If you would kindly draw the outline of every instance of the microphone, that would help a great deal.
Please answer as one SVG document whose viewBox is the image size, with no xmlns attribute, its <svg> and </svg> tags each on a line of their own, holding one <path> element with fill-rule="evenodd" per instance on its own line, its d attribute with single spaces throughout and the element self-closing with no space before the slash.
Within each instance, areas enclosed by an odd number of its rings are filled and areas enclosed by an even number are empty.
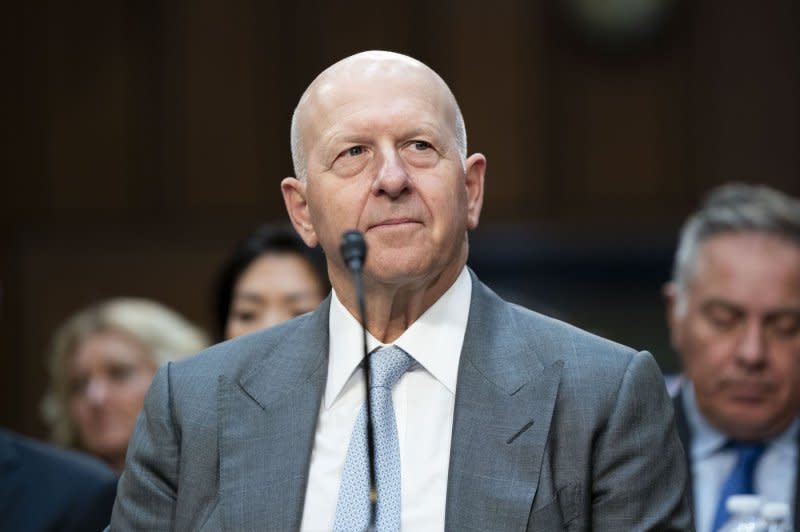
<svg viewBox="0 0 800 532">
<path fill-rule="evenodd" d="M 353 277 L 359 309 L 362 329 L 363 363 L 364 368 L 366 389 L 365 393 L 367 426 L 367 446 L 370 486 L 369 498 L 370 502 L 370 524 L 367 530 L 374 530 L 375 526 L 377 495 L 375 471 L 374 439 L 370 395 L 370 363 L 367 344 L 367 320 L 362 279 L 362 273 L 367 251 L 367 247 L 362 233 L 356 230 L 349 230 L 342 235 L 340 245 L 340 253 Z"/>
<path fill-rule="evenodd" d="M 356 230 L 351 230 L 344 233 L 341 238 L 340 249 L 341 254 L 348 267 L 354 275 L 359 274 L 359 280 L 366 254 L 367 248 L 362 233 Z M 357 295 L 360 297 L 362 294 L 360 291 Z"/>
</svg>

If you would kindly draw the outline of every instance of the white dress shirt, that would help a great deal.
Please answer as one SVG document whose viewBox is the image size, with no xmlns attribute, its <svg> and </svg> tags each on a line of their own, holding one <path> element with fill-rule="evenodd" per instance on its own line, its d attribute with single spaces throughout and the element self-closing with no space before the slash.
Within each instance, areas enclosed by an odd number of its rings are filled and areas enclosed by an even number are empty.
<svg viewBox="0 0 800 532">
<path fill-rule="evenodd" d="M 458 366 L 468 318 L 472 286 L 466 266 L 451 287 L 394 342 L 417 361 L 393 388 L 393 401 L 397 423 L 401 464 L 401 528 L 408 531 L 440 531 L 444 529 L 448 472 Z M 364 376 L 360 364 L 363 354 L 361 325 L 342 304 L 334 291 L 331 299 L 329 323 L 330 336 L 327 381 L 319 415 L 311 458 L 301 531 L 330 531 L 333 525 L 344 463 L 356 418 L 365 398 Z M 368 351 L 383 345 L 368 332 Z"/>
<path fill-rule="evenodd" d="M 682 386 L 682 401 L 686 412 L 692 440 L 690 453 L 695 511 L 695 525 L 697 532 L 711 532 L 721 489 L 736 464 L 736 451 L 724 448 L 728 437 L 711 426 L 697 409 L 693 388 L 690 382 L 686 381 Z M 785 502 L 790 506 L 790 522 L 792 522 L 794 511 L 794 497 L 798 456 L 797 445 L 797 435 L 800 428 L 800 421 L 796 419 L 781 435 L 767 442 L 767 447 L 757 463 L 754 475 L 754 491 L 766 501 Z"/>
</svg>

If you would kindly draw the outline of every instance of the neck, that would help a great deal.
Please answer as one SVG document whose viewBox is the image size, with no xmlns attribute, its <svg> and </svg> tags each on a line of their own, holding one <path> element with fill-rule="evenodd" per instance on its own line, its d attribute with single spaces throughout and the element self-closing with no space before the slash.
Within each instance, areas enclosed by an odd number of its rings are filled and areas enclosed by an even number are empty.
<svg viewBox="0 0 800 532">
<path fill-rule="evenodd" d="M 457 279 L 465 264 L 465 260 L 457 262 L 434 276 L 402 283 L 385 282 L 365 275 L 364 284 L 366 313 L 368 318 L 367 330 L 378 340 L 385 344 L 393 342 L 449 289 Z M 347 284 L 332 282 L 340 301 L 353 316 L 359 317 L 358 302 L 351 279 Z"/>
</svg>

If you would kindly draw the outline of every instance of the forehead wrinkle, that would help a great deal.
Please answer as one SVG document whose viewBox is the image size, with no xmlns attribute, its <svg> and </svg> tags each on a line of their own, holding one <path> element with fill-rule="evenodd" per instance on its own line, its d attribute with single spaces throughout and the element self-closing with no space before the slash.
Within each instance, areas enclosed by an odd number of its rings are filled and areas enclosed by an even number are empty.
<svg viewBox="0 0 800 532">
<path fill-rule="evenodd" d="M 393 125 L 388 118 L 385 124 L 380 123 L 381 119 L 377 120 L 369 119 L 353 124 L 343 124 L 339 122 L 327 131 L 320 134 L 320 141 L 327 145 L 356 142 L 361 143 L 370 143 L 390 130 Z M 392 134 L 397 138 L 393 140 L 409 140 L 413 138 L 422 136 L 431 137 L 440 137 L 442 133 L 437 123 L 423 120 L 417 121 L 402 129 L 398 129 Z"/>
<path fill-rule="evenodd" d="M 355 143 L 360 144 L 372 144 L 385 135 L 391 135 L 393 141 L 410 140 L 417 136 L 431 137 L 435 144 L 446 144 L 448 139 L 455 139 L 442 126 L 442 121 L 423 118 L 415 119 L 412 114 L 421 108 L 403 101 L 396 109 L 388 109 L 386 113 L 380 116 L 370 115 L 360 116 L 361 109 L 357 101 L 345 106 L 353 109 L 338 117 L 334 120 L 322 118 L 329 116 L 324 112 L 317 113 L 320 118 L 321 128 L 314 139 L 307 139 L 306 148 L 307 155 L 311 154 L 317 146 L 321 146 L 320 155 L 327 158 L 331 150 L 335 150 L 345 144 Z M 438 111 L 434 105 L 429 109 L 433 114 Z"/>
<path fill-rule="evenodd" d="M 702 242 L 698 248 L 691 275 L 687 279 L 687 292 L 705 300 L 723 301 L 740 308 L 768 310 L 785 306 L 800 305 L 800 248 L 779 246 L 774 247 L 780 240 L 759 234 L 734 234 L 718 235 Z M 764 258 L 754 261 L 739 261 L 735 256 L 748 253 L 757 256 L 769 253 L 773 256 L 768 260 Z M 731 285 L 734 278 L 738 280 L 736 285 Z M 769 275 L 769 283 L 763 280 Z M 794 264 L 788 264 L 787 257 Z M 766 251 L 764 247 L 774 248 Z"/>
<path fill-rule="evenodd" d="M 327 115 L 340 89 L 349 88 L 349 102 L 353 101 L 354 88 L 365 87 L 372 83 L 389 83 L 394 77 L 399 83 L 416 84 L 409 92 L 417 98 L 426 100 L 441 114 L 448 126 L 455 141 L 457 128 L 456 122 L 457 106 L 454 96 L 444 81 L 431 69 L 419 61 L 403 55 L 385 52 L 365 52 L 345 59 L 333 65 L 321 73 L 309 86 L 304 93 L 298 105 L 298 131 L 306 158 L 310 148 L 308 140 L 309 117 Z M 329 102 L 327 110 L 321 102 Z"/>
<path fill-rule="evenodd" d="M 343 141 L 357 141 L 370 142 L 380 136 L 391 135 L 396 140 L 408 140 L 416 136 L 429 136 L 444 142 L 450 135 L 448 128 L 439 120 L 424 117 L 416 118 L 412 114 L 420 110 L 420 106 L 412 106 L 404 105 L 396 109 L 388 109 L 386 113 L 379 116 L 359 116 L 360 108 L 336 120 L 325 130 L 320 132 L 318 142 L 333 143 Z M 431 111 L 435 113 L 436 109 L 432 107 Z"/>
</svg>

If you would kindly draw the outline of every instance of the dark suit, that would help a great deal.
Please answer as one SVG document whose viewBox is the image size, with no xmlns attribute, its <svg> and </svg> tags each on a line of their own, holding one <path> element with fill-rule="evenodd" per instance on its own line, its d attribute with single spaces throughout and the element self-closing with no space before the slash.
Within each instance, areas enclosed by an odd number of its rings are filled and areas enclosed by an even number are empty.
<svg viewBox="0 0 800 532">
<path fill-rule="evenodd" d="M 0 531 L 64 531 L 89 532 L 102 530 L 109 522 L 116 490 L 117 477 L 109 468 L 94 458 L 75 452 L 59 449 L 0 429 Z"/>
<path fill-rule="evenodd" d="M 691 480 L 691 441 L 692 439 L 690 426 L 682 397 L 682 392 L 679 391 L 673 398 L 673 406 L 675 413 L 675 419 L 676 427 L 687 457 L 687 464 L 689 477 Z M 800 490 L 796 484 L 794 500 L 794 524 L 793 529 L 800 531 L 800 496 Z M 688 487 L 687 494 L 691 505 L 694 506 L 693 485 L 690 480 Z M 796 478 L 800 479 L 800 458 L 795 466 L 796 472 Z M 800 436 L 798 436 L 798 451 L 800 451 Z"/>
<path fill-rule="evenodd" d="M 446 505 L 446 530 L 540 530 L 686 530 L 692 527 L 685 490 L 687 480 L 683 453 L 673 425 L 673 413 L 658 369 L 651 355 L 634 351 L 503 301 L 473 276 L 472 298 L 458 373 Z M 300 525 L 318 413 L 327 377 L 329 299 L 314 312 L 270 329 L 218 345 L 190 359 L 162 367 L 156 375 L 135 428 L 111 526 L 120 530 L 147 528 L 185 530 L 296 530 Z"/>
</svg>

